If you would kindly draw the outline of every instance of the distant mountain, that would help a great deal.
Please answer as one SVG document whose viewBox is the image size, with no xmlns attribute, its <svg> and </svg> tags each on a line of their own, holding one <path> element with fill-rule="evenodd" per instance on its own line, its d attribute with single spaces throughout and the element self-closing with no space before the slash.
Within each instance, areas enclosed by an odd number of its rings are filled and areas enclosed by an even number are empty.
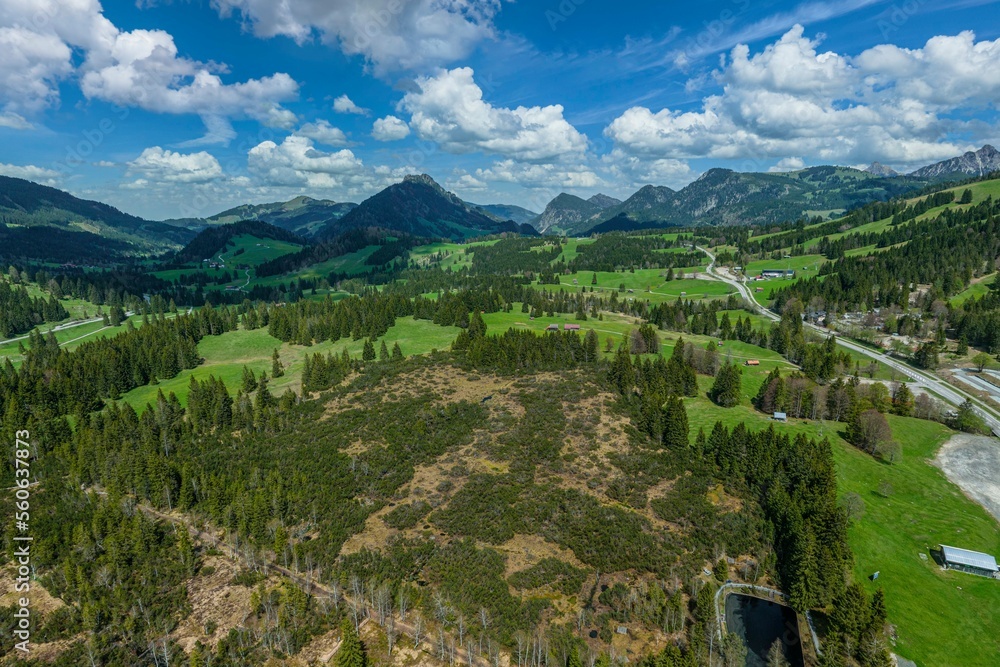
<svg viewBox="0 0 1000 667">
<path fill-rule="evenodd" d="M 895 177 L 899 175 L 895 170 L 876 161 L 869 166 L 864 171 L 878 177 L 884 177 L 888 178 Z"/>
<path fill-rule="evenodd" d="M 587 201 L 596 205 L 603 209 L 605 209 L 622 203 L 622 201 L 613 197 L 606 195 L 602 193 L 598 193 L 587 199 Z"/>
<path fill-rule="evenodd" d="M 561 225 L 559 231 L 577 235 L 614 230 L 677 226 L 767 224 L 807 217 L 835 215 L 866 203 L 904 195 L 925 185 L 927 181 L 906 177 L 880 177 L 869 172 L 844 167 L 820 166 L 787 173 L 743 173 L 725 169 L 712 169 L 678 192 L 663 186 L 646 185 L 623 202 L 589 214 L 585 219 Z M 560 195 L 545 209 L 581 211 L 579 201 L 564 199 L 570 195 Z"/>
<path fill-rule="evenodd" d="M 603 210 L 599 216 L 602 221 L 612 219 L 624 214 L 638 221 L 657 219 L 669 214 L 669 209 L 677 200 L 677 193 L 668 187 L 660 186 L 646 185 L 624 201 Z"/>
<path fill-rule="evenodd" d="M 468 206 L 493 216 L 499 221 L 511 220 L 519 224 L 530 223 L 534 219 L 538 217 L 538 213 L 519 206 L 507 204 L 497 204 L 479 205 L 466 202 Z"/>
<path fill-rule="evenodd" d="M 944 180 L 974 176 L 984 176 L 996 171 L 1000 171 L 1000 153 L 992 145 L 985 145 L 980 149 L 974 152 L 970 151 L 961 156 L 923 167 L 909 174 L 910 177 L 931 180 Z"/>
<path fill-rule="evenodd" d="M 605 209 L 594 203 L 571 194 L 561 193 L 554 198 L 540 215 L 532 221 L 532 225 L 541 233 L 564 233 L 568 235 L 572 235 L 584 230 L 588 226 L 588 221 Z"/>
<path fill-rule="evenodd" d="M 520 225 L 511 221 L 501 222 L 494 217 L 474 208 L 440 186 L 429 175 L 407 175 L 402 182 L 390 186 L 369 198 L 339 219 L 329 221 L 313 235 L 318 240 L 331 239 L 350 229 L 376 227 L 403 232 L 416 237 L 457 239 L 502 232 L 535 233 L 531 225 Z"/>
<path fill-rule="evenodd" d="M 80 199 L 66 192 L 21 179 L 0 176 L 0 224 L 16 226 L 4 234 L 5 246 L 0 251 L 5 257 L 19 257 L 36 260 L 51 260 L 55 257 L 46 250 L 46 240 L 52 248 L 73 243 L 75 234 L 80 235 L 76 241 L 82 248 L 87 248 L 98 239 L 105 240 L 98 243 L 107 254 L 100 258 L 106 261 L 132 255 L 160 252 L 181 247 L 194 236 L 194 232 L 159 222 L 150 221 L 127 214 L 109 205 L 93 201 Z"/>
<path fill-rule="evenodd" d="M 247 235 L 262 239 L 273 239 L 299 245 L 305 245 L 305 239 L 285 229 L 257 220 L 243 220 L 238 222 L 207 228 L 203 230 L 182 249 L 174 254 L 169 261 L 172 264 L 180 265 L 213 257 L 225 248 L 232 239 L 239 236 Z"/>
<path fill-rule="evenodd" d="M 300 196 L 288 201 L 260 204 L 244 204 L 206 218 L 167 220 L 166 223 L 199 230 L 216 225 L 223 225 L 244 220 L 258 220 L 307 237 L 332 220 L 338 220 L 358 205 L 352 202 L 337 202 L 330 200 L 316 199 L 306 196 Z"/>
</svg>

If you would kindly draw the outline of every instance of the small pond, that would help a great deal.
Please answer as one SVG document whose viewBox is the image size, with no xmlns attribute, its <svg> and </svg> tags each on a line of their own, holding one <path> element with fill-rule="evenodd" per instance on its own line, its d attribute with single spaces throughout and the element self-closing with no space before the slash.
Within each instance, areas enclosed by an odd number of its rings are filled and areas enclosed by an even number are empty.
<svg viewBox="0 0 1000 667">
<path fill-rule="evenodd" d="M 804 664 L 796 614 L 791 608 L 773 602 L 739 594 L 731 594 L 726 597 L 725 610 L 727 630 L 741 637 L 748 649 L 747 667 L 766 667 L 768 651 L 776 640 L 780 640 L 783 646 L 785 655 L 792 667 L 803 667 Z"/>
</svg>

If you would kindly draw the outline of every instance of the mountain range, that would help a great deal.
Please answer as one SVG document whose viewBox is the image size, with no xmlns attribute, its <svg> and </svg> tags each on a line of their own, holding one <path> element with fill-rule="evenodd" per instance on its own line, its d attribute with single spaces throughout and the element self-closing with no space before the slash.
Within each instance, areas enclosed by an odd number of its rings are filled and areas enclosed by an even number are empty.
<svg viewBox="0 0 1000 667">
<path fill-rule="evenodd" d="M 356 203 L 317 199 L 303 195 L 284 202 L 240 205 L 207 218 L 193 218 L 169 220 L 165 221 L 170 224 L 198 230 L 217 225 L 223 225 L 245 220 L 255 220 L 267 223 L 302 236 L 310 236 L 330 221 L 339 219 L 358 206 Z"/>
<path fill-rule="evenodd" d="M 987 144 L 977 151 L 970 151 L 961 156 L 923 167 L 909 174 L 910 177 L 932 180 L 937 180 L 975 176 L 984 176 L 996 171 L 1000 171 L 1000 152 L 991 145 Z"/>
<path fill-rule="evenodd" d="M 587 199 L 563 192 L 554 198 L 540 214 L 509 204 L 474 205 L 445 190 L 427 175 L 412 175 L 357 204 L 300 196 L 286 202 L 241 205 L 206 218 L 162 221 L 142 220 L 103 203 L 81 199 L 60 190 L 21 179 L 0 176 L 0 258 L 9 261 L 50 261 L 99 264 L 112 263 L 128 257 L 176 251 L 203 229 L 244 220 L 265 222 L 309 240 L 333 239 L 347 230 L 376 227 L 417 237 L 460 239 L 503 232 L 580 235 L 611 230 L 658 226 L 769 224 L 805 217 L 829 218 L 869 202 L 903 196 L 936 182 L 982 176 L 1000 169 L 1000 152 L 988 144 L 980 149 L 902 175 L 876 162 L 865 170 L 824 165 L 785 173 L 756 173 L 714 168 L 680 190 L 646 184 L 624 201 L 599 193 Z"/>
</svg>

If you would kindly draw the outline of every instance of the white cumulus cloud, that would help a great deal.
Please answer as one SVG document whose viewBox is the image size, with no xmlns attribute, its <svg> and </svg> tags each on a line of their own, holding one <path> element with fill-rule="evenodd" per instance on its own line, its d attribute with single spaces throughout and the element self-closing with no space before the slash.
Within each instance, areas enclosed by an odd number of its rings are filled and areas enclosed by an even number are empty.
<svg viewBox="0 0 1000 667">
<path fill-rule="evenodd" d="M 0 175 L 28 180 L 46 185 L 54 186 L 59 183 L 61 174 L 57 171 L 50 169 L 33 165 L 17 165 L 0 163 Z"/>
<path fill-rule="evenodd" d="M 506 159 L 495 163 L 487 168 L 477 169 L 475 175 L 478 180 L 485 181 L 516 184 L 528 188 L 557 188 L 574 189 L 598 187 L 603 184 L 602 179 L 591 169 L 584 165 L 539 164 L 523 163 L 510 159 Z"/>
<path fill-rule="evenodd" d="M 136 29 L 124 32 L 107 19 L 98 0 L 6 0 L 0 4 L 0 97 L 0 125 L 23 126 L 27 118 L 59 103 L 59 83 L 68 80 L 77 80 L 85 96 L 119 105 L 172 114 L 199 114 L 210 128 L 205 142 L 231 139 L 227 118 L 248 117 L 275 127 L 288 128 L 295 123 L 295 115 L 280 105 L 298 95 L 298 85 L 289 75 L 282 73 L 235 83 L 225 83 L 221 77 L 227 71 L 224 65 L 200 62 L 180 55 L 172 36 L 163 30 Z"/>
<path fill-rule="evenodd" d="M 144 183 L 194 184 L 205 183 L 221 178 L 224 174 L 221 165 L 213 155 L 204 151 L 186 154 L 164 149 L 158 146 L 147 148 L 135 159 L 128 163 L 128 175 L 135 176 Z"/>
<path fill-rule="evenodd" d="M 306 137 L 291 135 L 278 144 L 272 141 L 265 141 L 250 149 L 248 156 L 248 168 L 268 185 L 293 186 L 306 186 L 318 188 L 328 188 L 341 187 L 364 176 L 364 164 L 350 149 L 343 149 L 330 153 L 317 150 L 310 139 Z"/>
<path fill-rule="evenodd" d="M 376 119 L 373 124 L 372 135 L 376 140 L 385 142 L 401 140 L 410 134 L 410 129 L 406 122 L 395 116 L 389 115 L 383 118 Z"/>
<path fill-rule="evenodd" d="M 633 106 L 611 122 L 604 132 L 620 153 L 644 159 L 683 159 L 699 157 L 747 160 L 746 166 L 763 171 L 774 158 L 846 163 L 867 163 L 874 160 L 906 167 L 950 157 L 970 147 L 951 138 L 974 131 L 976 126 L 949 117 L 950 112 L 975 106 L 995 108 L 1000 94 L 1000 40 L 978 43 L 971 32 L 932 38 L 920 49 L 903 49 L 890 45 L 877 46 L 856 56 L 819 51 L 819 42 L 805 36 L 802 26 L 795 26 L 774 43 L 753 55 L 745 44 L 736 46 L 715 76 L 723 91 L 705 98 L 700 109 L 691 111 Z M 777 165 L 783 169 L 799 162 Z"/>
<path fill-rule="evenodd" d="M 336 98 L 334 101 L 333 107 L 336 112 L 341 113 L 361 115 L 368 115 L 370 111 L 357 105 L 348 95 L 344 94 Z"/>
<path fill-rule="evenodd" d="M 494 106 L 483 99 L 483 90 L 475 83 L 473 69 L 465 67 L 440 72 L 434 76 L 417 78 L 417 90 L 408 92 L 400 102 L 400 108 L 411 114 L 410 125 L 421 139 L 437 142 L 447 151 L 457 153 L 481 151 L 519 160 L 540 162 L 582 155 L 587 147 L 587 138 L 565 120 L 562 105 L 507 108 Z"/>
<path fill-rule="evenodd" d="M 341 49 L 346 55 L 360 55 L 379 73 L 403 69 L 416 69 L 453 62 L 467 56 L 480 42 L 494 35 L 493 18 L 500 7 L 500 0 L 281 0 L 215 0 L 214 4 L 223 16 L 240 15 L 258 37 L 287 36 L 303 44 L 317 35 L 325 42 Z"/>
<path fill-rule="evenodd" d="M 344 132 L 338 128 L 333 126 L 327 121 L 322 119 L 314 123 L 306 123 L 293 134 L 308 138 L 325 145 L 330 146 L 343 146 L 347 145 L 348 141 Z"/>
</svg>

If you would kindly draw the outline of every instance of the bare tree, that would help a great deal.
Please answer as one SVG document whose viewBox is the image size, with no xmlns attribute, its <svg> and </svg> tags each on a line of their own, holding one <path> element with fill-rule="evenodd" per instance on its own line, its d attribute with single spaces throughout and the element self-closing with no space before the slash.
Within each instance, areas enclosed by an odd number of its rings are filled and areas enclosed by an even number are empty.
<svg viewBox="0 0 1000 667">
<path fill-rule="evenodd" d="M 418 615 L 415 615 L 413 624 L 414 630 L 414 648 L 418 648 L 421 642 L 421 638 L 424 628 L 424 622 L 422 617 Z"/>
</svg>

